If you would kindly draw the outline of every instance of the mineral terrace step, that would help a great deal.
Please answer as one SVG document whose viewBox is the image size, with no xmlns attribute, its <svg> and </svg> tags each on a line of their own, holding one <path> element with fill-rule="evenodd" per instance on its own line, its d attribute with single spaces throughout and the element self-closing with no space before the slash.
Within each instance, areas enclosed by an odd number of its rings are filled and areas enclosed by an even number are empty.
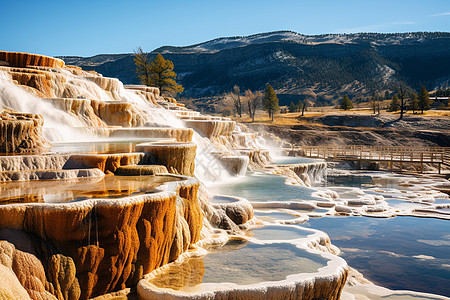
<svg viewBox="0 0 450 300">
<path fill-rule="evenodd" d="M 125 166 L 121 166 L 115 170 L 115 175 L 124 176 L 129 176 L 154 175 L 158 173 L 168 173 L 168 171 L 166 167 L 162 165 L 129 165 Z"/>
<path fill-rule="evenodd" d="M 72 169 L 40 170 L 32 170 L 12 171 L 0 172 L 0 182 L 20 181 L 41 180 L 62 180 L 91 177 L 89 178 L 102 177 L 106 175 L 99 169 L 95 168 L 90 169 Z"/>
</svg>

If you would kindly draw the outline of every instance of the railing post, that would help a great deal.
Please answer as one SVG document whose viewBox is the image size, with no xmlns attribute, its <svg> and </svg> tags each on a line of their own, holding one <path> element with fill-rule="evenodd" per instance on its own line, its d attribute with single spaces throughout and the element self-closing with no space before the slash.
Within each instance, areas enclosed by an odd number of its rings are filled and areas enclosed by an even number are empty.
<svg viewBox="0 0 450 300">
<path fill-rule="evenodd" d="M 420 172 L 423 173 L 423 152 L 421 152 L 420 155 Z"/>
</svg>

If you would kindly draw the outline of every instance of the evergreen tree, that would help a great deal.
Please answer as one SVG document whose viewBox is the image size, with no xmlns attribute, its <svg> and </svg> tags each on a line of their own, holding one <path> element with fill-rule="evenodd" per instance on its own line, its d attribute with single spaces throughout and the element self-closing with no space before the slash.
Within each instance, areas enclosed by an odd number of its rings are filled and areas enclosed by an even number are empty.
<svg viewBox="0 0 450 300">
<path fill-rule="evenodd" d="M 302 111 L 303 107 L 303 104 L 301 100 L 299 100 L 296 106 L 296 109 L 298 112 Z"/>
<path fill-rule="evenodd" d="M 419 104 L 418 95 L 414 92 L 410 92 L 409 107 L 413 112 L 414 115 L 418 109 L 419 111 Z"/>
<path fill-rule="evenodd" d="M 426 90 L 425 86 L 422 86 L 418 97 L 418 102 L 419 110 L 420 108 L 423 115 L 424 110 L 427 110 L 431 108 L 431 102 L 428 91 Z"/>
<path fill-rule="evenodd" d="M 345 110 L 349 110 L 353 108 L 353 104 L 349 98 L 347 94 L 346 93 L 343 97 L 343 99 L 341 101 L 340 108 Z"/>
<path fill-rule="evenodd" d="M 139 47 L 134 59 L 136 66 L 136 71 L 141 82 L 143 85 L 158 87 L 160 90 L 161 95 L 168 93 L 169 94 L 176 94 L 181 92 L 185 89 L 180 85 L 175 82 L 176 74 L 173 70 L 174 66 L 172 61 L 164 59 L 161 54 L 157 54 L 154 60 L 149 63 L 147 54 L 143 53 L 142 49 Z"/>
<path fill-rule="evenodd" d="M 397 94 L 393 94 L 395 95 L 392 98 L 392 100 L 390 106 L 390 111 L 395 112 L 399 110 L 400 106 L 400 102 L 398 97 Z"/>
<path fill-rule="evenodd" d="M 263 109 L 267 111 L 269 115 L 273 122 L 274 114 L 275 112 L 279 110 L 279 101 L 277 97 L 275 92 L 270 84 L 266 84 L 264 96 L 263 101 Z"/>
<path fill-rule="evenodd" d="M 296 105 L 292 102 L 294 101 L 291 101 L 288 108 L 291 113 L 296 111 Z"/>
</svg>

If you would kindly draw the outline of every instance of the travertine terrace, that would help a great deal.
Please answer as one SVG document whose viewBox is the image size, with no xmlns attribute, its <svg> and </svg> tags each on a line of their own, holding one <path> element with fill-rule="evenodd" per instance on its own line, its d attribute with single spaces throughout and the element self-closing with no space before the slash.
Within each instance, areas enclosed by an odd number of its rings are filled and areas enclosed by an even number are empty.
<svg viewBox="0 0 450 300">
<path fill-rule="evenodd" d="M 206 116 L 187 109 L 173 98 L 161 96 L 158 89 L 144 86 L 123 86 L 119 80 L 65 65 L 62 60 L 33 54 L 0 51 L 0 84 L 5 86 L 0 103 L 0 190 L 1 194 L 0 217 L 0 299 L 87 299 L 139 286 L 140 297 L 150 299 L 154 293 L 162 295 L 159 288 L 151 289 L 148 274 L 172 263 L 179 263 L 210 245 L 226 242 L 231 236 L 242 235 L 241 230 L 256 224 L 252 206 L 247 200 L 223 196 L 221 204 L 212 204 L 203 182 L 202 167 L 211 176 L 242 174 L 248 169 L 263 168 L 270 163 L 269 152 L 261 146 L 256 134 L 225 118 Z M 333 299 L 338 299 L 347 276 L 346 262 L 332 254 L 333 248 L 325 234 L 313 233 L 308 237 L 289 246 L 310 253 L 319 261 L 329 262 L 327 266 L 306 274 L 292 274 L 281 281 L 247 286 L 245 295 L 259 297 L 282 295 L 297 299 L 311 299 L 333 294 Z M 79 150 L 64 153 L 52 152 L 51 145 L 75 140 L 81 137 L 93 143 L 98 140 L 152 139 L 134 146 L 129 152 L 92 152 Z M 242 287 L 230 287 L 227 298 L 242 293 Z M 218 297 L 223 293 L 211 288 L 204 298 Z M 296 177 L 304 171 L 295 169 Z"/>
</svg>

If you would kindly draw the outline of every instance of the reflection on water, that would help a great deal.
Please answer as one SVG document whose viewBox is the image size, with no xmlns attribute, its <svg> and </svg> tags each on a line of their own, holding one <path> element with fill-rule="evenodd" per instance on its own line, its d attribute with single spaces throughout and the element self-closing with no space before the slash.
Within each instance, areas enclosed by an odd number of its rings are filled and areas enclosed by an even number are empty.
<svg viewBox="0 0 450 300">
<path fill-rule="evenodd" d="M 281 156 L 280 156 L 275 156 L 277 157 L 273 157 L 273 162 L 274 164 L 283 165 L 289 165 L 293 164 L 308 163 L 324 161 L 321 159 L 315 159 L 304 157 Z"/>
<path fill-rule="evenodd" d="M 254 210 L 254 214 L 257 218 L 267 222 L 282 221 L 292 220 L 298 218 L 298 216 L 295 216 L 284 211 L 275 211 L 271 210 L 267 211 L 260 209 L 256 210 Z"/>
<path fill-rule="evenodd" d="M 336 176 L 328 174 L 326 184 L 328 186 L 337 186 L 350 187 L 367 188 L 372 187 L 381 186 L 385 188 L 391 188 L 395 189 L 399 187 L 399 183 L 397 178 L 391 176 L 387 177 L 373 177 L 369 175 L 362 174 L 362 175 L 355 174 L 347 175 L 342 175 Z"/>
<path fill-rule="evenodd" d="M 314 234 L 310 231 L 306 230 L 299 227 L 295 228 L 294 227 L 272 226 L 265 226 L 265 227 L 252 230 L 254 238 L 261 240 L 290 240 L 302 238 L 306 238 L 309 235 Z"/>
<path fill-rule="evenodd" d="M 316 254 L 312 254 L 291 244 L 284 243 L 260 245 L 239 240 L 232 240 L 223 247 L 209 249 L 210 253 L 204 257 L 196 258 L 191 258 L 180 264 L 174 264 L 168 265 L 168 269 L 157 277 L 149 281 L 159 288 L 170 288 L 178 290 L 189 291 L 196 290 L 194 286 L 203 283 L 221 283 L 228 282 L 243 285 L 254 284 L 266 281 L 277 281 L 284 280 L 289 275 L 303 273 L 313 273 L 327 264 L 327 260 Z"/>
<path fill-rule="evenodd" d="M 157 175 L 152 175 L 150 176 L 106 176 L 103 178 L 83 178 L 61 181 L 46 180 L 38 181 L 14 182 L 0 183 L 0 204 L 41 202 L 39 203 L 59 203 L 84 200 L 92 198 L 112 198 L 156 192 L 158 187 L 167 182 L 182 180 L 175 176 Z"/>
<path fill-rule="evenodd" d="M 333 244 L 339 247 L 342 251 L 341 255 L 348 263 L 352 267 L 363 273 L 365 277 L 377 284 L 392 289 L 411 290 L 450 296 L 450 229 L 448 221 L 429 218 L 399 217 L 387 219 L 356 217 L 326 217 L 328 218 L 311 219 L 301 226 L 307 226 L 327 232 Z"/>
<path fill-rule="evenodd" d="M 324 200 L 314 196 L 311 194 L 317 190 L 301 186 L 287 185 L 285 183 L 285 178 L 277 175 L 268 174 L 260 172 L 254 172 L 239 180 L 239 182 L 231 184 L 215 184 L 208 189 L 213 193 L 229 195 L 246 198 L 250 201 L 287 201 L 296 199 L 309 200 Z"/>
</svg>

